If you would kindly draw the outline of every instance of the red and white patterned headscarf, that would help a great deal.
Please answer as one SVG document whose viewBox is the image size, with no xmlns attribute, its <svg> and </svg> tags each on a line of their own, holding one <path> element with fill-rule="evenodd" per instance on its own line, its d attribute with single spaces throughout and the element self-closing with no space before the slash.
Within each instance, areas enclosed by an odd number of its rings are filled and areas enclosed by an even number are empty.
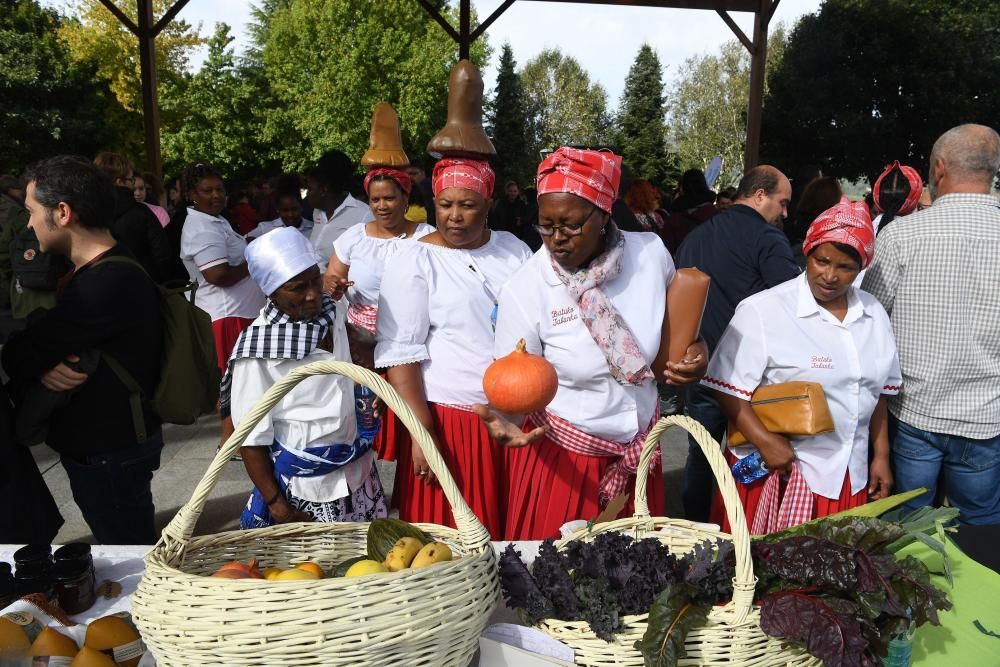
<svg viewBox="0 0 1000 667">
<path fill-rule="evenodd" d="M 412 181 L 406 173 L 400 170 L 389 168 L 375 168 L 368 171 L 364 180 L 363 185 L 365 193 L 369 195 L 369 188 L 373 179 L 380 176 L 384 176 L 390 178 L 395 181 L 407 196 L 409 195 L 412 187 Z"/>
<path fill-rule="evenodd" d="M 862 262 L 861 268 L 866 268 L 874 256 L 875 234 L 867 205 L 863 202 L 852 202 L 844 195 L 839 203 L 819 215 L 810 227 L 803 243 L 803 253 L 807 256 L 816 246 L 829 242 L 846 244 L 852 247 L 860 254 Z"/>
<path fill-rule="evenodd" d="M 587 200 L 605 212 L 610 212 L 619 190 L 622 158 L 608 151 L 583 150 L 561 147 L 545 159 L 539 166 L 537 174 L 537 188 L 539 196 L 549 193 L 570 193 Z"/>
<path fill-rule="evenodd" d="M 436 197 L 442 190 L 452 187 L 464 188 L 477 192 L 487 199 L 492 197 L 495 181 L 495 174 L 490 166 L 486 161 L 458 158 L 446 158 L 437 162 L 434 168 L 432 178 L 432 187 L 433 193 Z"/>
<path fill-rule="evenodd" d="M 876 181 L 873 188 L 873 197 L 877 204 L 880 200 L 881 188 L 884 181 L 894 170 L 899 170 L 909 183 L 910 190 L 904 202 L 895 214 L 901 216 L 907 215 L 915 210 L 919 200 L 923 186 L 923 181 L 916 169 L 902 164 L 897 160 L 888 165 Z"/>
</svg>

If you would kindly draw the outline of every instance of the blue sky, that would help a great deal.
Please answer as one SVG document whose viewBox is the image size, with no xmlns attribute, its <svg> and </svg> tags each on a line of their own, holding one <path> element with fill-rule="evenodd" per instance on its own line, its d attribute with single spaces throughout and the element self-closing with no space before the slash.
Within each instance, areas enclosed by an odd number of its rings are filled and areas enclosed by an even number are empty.
<svg viewBox="0 0 1000 667">
<path fill-rule="evenodd" d="M 487 36 L 494 49 L 493 60 L 484 75 L 488 89 L 492 88 L 501 45 L 506 41 L 510 41 L 517 63 L 521 65 L 545 48 L 556 47 L 576 58 L 595 80 L 601 83 L 609 94 L 609 105 L 616 106 L 630 66 L 641 44 L 646 41 L 655 49 L 666 68 L 665 79 L 671 79 L 681 64 L 692 55 L 715 52 L 721 43 L 733 38 L 733 34 L 714 11 L 611 6 L 518 0 L 487 30 Z M 246 45 L 245 28 L 250 16 L 250 3 L 243 0 L 191 0 L 179 15 L 192 24 L 202 23 L 202 34 L 210 35 L 216 22 L 223 21 L 232 26 L 238 49 Z M 817 10 L 823 0 L 781 0 L 774 20 L 792 24 L 800 16 Z M 472 0 L 478 15 L 485 19 L 503 0 Z M 732 16 L 748 35 L 752 33 L 753 14 L 734 12 Z M 46 0 L 44 4 L 63 5 L 61 0 Z"/>
</svg>

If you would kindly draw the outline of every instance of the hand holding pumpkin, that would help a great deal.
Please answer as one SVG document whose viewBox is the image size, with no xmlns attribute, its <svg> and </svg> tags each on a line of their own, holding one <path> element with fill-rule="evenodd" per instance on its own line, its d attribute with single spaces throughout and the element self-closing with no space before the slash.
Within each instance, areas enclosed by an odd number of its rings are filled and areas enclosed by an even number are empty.
<svg viewBox="0 0 1000 667">
<path fill-rule="evenodd" d="M 473 404 L 472 409 L 480 418 L 489 433 L 492 440 L 498 444 L 513 448 L 524 447 L 540 440 L 546 432 L 546 427 L 538 427 L 526 433 L 519 427 L 502 414 L 483 404 Z"/>
</svg>

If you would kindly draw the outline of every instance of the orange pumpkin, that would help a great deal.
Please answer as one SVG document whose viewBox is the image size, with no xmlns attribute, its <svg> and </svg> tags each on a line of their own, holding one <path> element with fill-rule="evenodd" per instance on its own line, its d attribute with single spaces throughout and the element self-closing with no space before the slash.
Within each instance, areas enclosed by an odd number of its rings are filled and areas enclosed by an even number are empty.
<svg viewBox="0 0 1000 667">
<path fill-rule="evenodd" d="M 558 379 L 554 366 L 541 356 L 526 352 L 525 340 L 521 339 L 512 353 L 493 362 L 486 370 L 483 381 L 483 389 L 492 407 L 501 412 L 513 415 L 523 415 L 544 409 L 554 399 L 558 386 Z"/>
</svg>

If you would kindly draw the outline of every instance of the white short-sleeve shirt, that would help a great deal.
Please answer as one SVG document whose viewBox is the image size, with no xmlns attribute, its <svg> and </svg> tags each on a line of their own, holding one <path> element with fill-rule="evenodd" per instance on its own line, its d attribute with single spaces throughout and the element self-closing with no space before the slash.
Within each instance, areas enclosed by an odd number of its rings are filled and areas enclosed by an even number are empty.
<svg viewBox="0 0 1000 667">
<path fill-rule="evenodd" d="M 557 394 L 547 409 L 585 432 L 607 440 L 627 442 L 648 425 L 655 413 L 658 399 L 655 380 L 651 379 L 638 386 L 622 386 L 611 376 L 606 359 L 581 319 L 578 306 L 554 272 L 548 250 L 543 246 L 506 284 L 501 293 L 494 354 L 498 358 L 509 354 L 523 337 L 529 352 L 542 355 L 555 366 L 559 380 Z M 601 286 L 634 336 L 647 363 L 651 364 L 659 351 L 667 288 L 675 274 L 674 264 L 662 242 L 655 234 L 624 232 L 625 242 L 621 273 Z"/>
<path fill-rule="evenodd" d="M 181 236 L 180 256 L 192 280 L 199 284 L 194 298 L 196 305 L 207 312 L 214 321 L 228 317 L 255 318 L 260 314 L 266 299 L 256 283 L 248 276 L 237 283 L 227 287 L 216 286 L 206 281 L 201 271 L 222 264 L 237 266 L 245 262 L 244 253 L 247 246 L 246 240 L 235 231 L 225 219 L 189 208 Z"/>
<path fill-rule="evenodd" d="M 250 231 L 246 236 L 247 239 L 255 239 L 277 229 L 287 227 L 284 222 L 280 217 L 273 220 L 259 223 L 257 227 Z M 314 225 L 313 221 L 302 218 L 297 229 L 307 239 L 311 238 L 311 233 Z"/>
<path fill-rule="evenodd" d="M 427 399 L 431 402 L 460 405 L 487 402 L 482 387 L 482 378 L 493 357 L 494 343 L 493 314 L 502 286 L 531 255 L 530 248 L 512 234 L 493 230 L 486 245 L 472 250 L 451 249 L 419 241 L 404 244 L 386 266 L 379 297 L 375 358 L 376 367 L 384 367 L 420 362 Z"/>
<path fill-rule="evenodd" d="M 298 450 L 332 444 L 354 443 L 357 433 L 352 380 L 342 376 L 324 375 L 307 378 L 294 387 L 252 430 L 243 446 L 270 446 L 275 440 L 287 449 Z M 333 353 L 318 348 L 301 360 L 241 359 L 234 362 L 231 407 L 233 422 L 237 427 L 269 388 L 293 369 L 312 362 L 334 360 L 350 362 L 343 310 L 339 305 L 333 332 Z M 363 484 L 370 471 L 374 453 L 369 453 L 341 469 L 319 477 L 293 477 L 290 481 L 291 492 L 297 497 L 308 500 L 326 502 L 342 498 Z M 264 324 L 263 319 L 259 317 L 253 324 Z"/>
<path fill-rule="evenodd" d="M 351 304 L 366 306 L 377 306 L 380 287 L 385 266 L 388 259 L 394 256 L 402 245 L 409 241 L 419 239 L 437 230 L 428 224 L 419 224 L 413 235 L 408 237 L 378 238 L 370 236 L 367 231 L 368 224 L 359 224 L 347 229 L 334 243 L 334 253 L 341 262 L 350 267 L 349 278 L 354 284 L 347 290 L 346 297 Z"/>
<path fill-rule="evenodd" d="M 334 244 L 338 237 L 353 226 L 369 222 L 375 218 L 368 205 L 348 194 L 345 199 L 337 208 L 329 218 L 321 208 L 314 209 L 313 216 L 313 227 L 310 239 L 315 249 L 321 270 L 325 272 Z"/>
<path fill-rule="evenodd" d="M 850 472 L 853 494 L 863 489 L 868 481 L 869 424 L 880 395 L 898 393 L 902 382 L 893 330 L 885 310 L 872 295 L 852 287 L 848 290 L 848 310 L 842 322 L 815 301 L 805 274 L 743 300 L 717 346 L 701 384 L 748 401 L 756 387 L 792 381 L 816 381 L 823 386 L 836 429 L 832 433 L 789 439 L 811 490 L 831 499 L 839 497 L 846 471 Z M 735 456 L 742 457 L 754 451 L 752 445 L 729 448 Z"/>
</svg>

